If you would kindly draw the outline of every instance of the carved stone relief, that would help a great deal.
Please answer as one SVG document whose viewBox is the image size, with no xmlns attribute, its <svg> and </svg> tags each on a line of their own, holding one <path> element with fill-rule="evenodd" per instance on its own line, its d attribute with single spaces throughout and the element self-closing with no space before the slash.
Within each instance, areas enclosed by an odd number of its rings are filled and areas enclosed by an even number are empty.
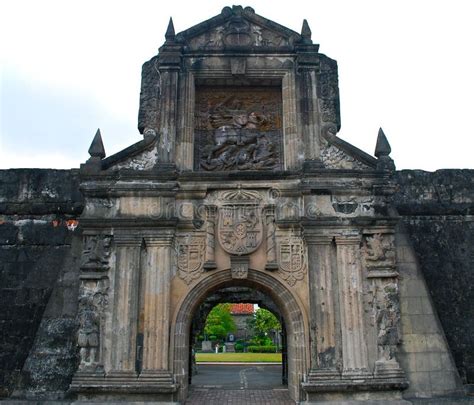
<svg viewBox="0 0 474 405">
<path fill-rule="evenodd" d="M 368 270 L 377 269 L 395 269 L 396 263 L 396 259 L 394 245 L 394 236 L 390 234 L 385 234 L 378 233 L 365 237 L 365 262 Z"/>
<path fill-rule="evenodd" d="M 399 328 L 400 322 L 400 307 L 398 283 L 396 279 L 374 279 L 371 284 L 371 288 L 373 315 L 377 333 L 377 359 L 375 365 L 375 376 L 395 376 L 403 373 L 396 358 L 396 354 L 400 343 L 400 332 Z"/>
<path fill-rule="evenodd" d="M 177 257 L 178 276 L 189 285 L 193 281 L 200 277 L 205 260 L 206 246 L 204 237 L 198 236 L 187 235 L 182 237 L 178 238 L 177 247 L 178 259 Z"/>
<path fill-rule="evenodd" d="M 341 169 L 362 170 L 366 170 L 370 169 L 370 167 L 350 156 L 346 153 L 340 149 L 333 145 L 329 145 L 326 141 L 322 141 L 323 145 L 321 149 L 321 160 L 324 166 L 329 169 Z"/>
<path fill-rule="evenodd" d="M 149 170 L 153 168 L 156 163 L 158 159 L 158 151 L 155 145 L 152 149 L 145 151 L 122 162 L 121 162 L 114 166 L 115 169 L 121 169 L 144 170 Z"/>
<path fill-rule="evenodd" d="M 80 360 L 79 371 L 97 372 L 103 371 L 100 362 L 100 346 L 102 318 L 104 313 L 105 308 L 108 304 L 108 279 L 103 278 L 98 280 L 82 280 L 79 299 L 78 320 L 79 320 L 78 341 Z"/>
<path fill-rule="evenodd" d="M 111 246 L 112 236 L 108 235 L 86 235 L 83 242 L 84 246 L 82 257 L 81 270 L 97 271 L 104 271 L 108 270 L 111 251 Z"/>
<path fill-rule="evenodd" d="M 238 189 L 221 193 L 221 198 L 222 204 L 219 208 L 218 221 L 218 240 L 223 249 L 228 253 L 235 255 L 244 255 L 252 253 L 257 250 L 261 243 L 263 238 L 263 232 L 262 209 L 260 202 L 261 197 L 259 193 L 245 190 Z"/>
<path fill-rule="evenodd" d="M 281 239 L 278 244 L 278 260 L 281 276 L 290 286 L 294 286 L 297 281 L 303 280 L 306 270 L 306 263 L 307 263 L 304 244 L 302 238 L 298 236 L 290 236 Z"/>
<path fill-rule="evenodd" d="M 195 169 L 208 171 L 253 170 L 268 170 L 281 168 L 282 140 L 281 92 L 279 88 L 267 87 L 208 87 L 196 89 L 195 118 Z"/>
<path fill-rule="evenodd" d="M 201 35 L 191 39 L 189 42 L 189 48 L 193 50 L 215 50 L 227 47 L 233 48 L 238 47 L 263 47 L 270 48 L 290 46 L 290 40 L 278 33 L 261 26 L 251 23 L 247 20 L 239 16 L 235 16 L 225 24 L 214 28 Z"/>
</svg>

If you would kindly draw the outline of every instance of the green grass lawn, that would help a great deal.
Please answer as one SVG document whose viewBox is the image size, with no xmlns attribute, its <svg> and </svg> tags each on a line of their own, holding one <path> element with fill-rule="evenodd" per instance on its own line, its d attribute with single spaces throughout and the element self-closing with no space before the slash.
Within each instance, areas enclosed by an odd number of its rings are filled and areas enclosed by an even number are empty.
<svg viewBox="0 0 474 405">
<path fill-rule="evenodd" d="M 196 353 L 196 361 L 199 362 L 281 362 L 281 353 L 217 353 Z"/>
</svg>

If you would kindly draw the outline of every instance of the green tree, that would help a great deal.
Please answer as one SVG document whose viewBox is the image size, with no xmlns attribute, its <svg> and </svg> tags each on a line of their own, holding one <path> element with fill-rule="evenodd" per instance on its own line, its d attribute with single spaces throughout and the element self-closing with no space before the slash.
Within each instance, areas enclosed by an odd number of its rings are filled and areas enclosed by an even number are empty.
<svg viewBox="0 0 474 405">
<path fill-rule="evenodd" d="M 268 333 L 272 331 L 276 331 L 281 330 L 281 325 L 280 323 L 273 313 L 263 308 L 259 308 L 255 314 L 255 330 L 259 333 L 263 334 Z"/>
<path fill-rule="evenodd" d="M 233 318 L 231 314 L 231 304 L 226 303 L 224 304 L 219 304 L 214 307 L 207 316 L 204 331 L 209 336 L 213 335 L 220 339 L 225 339 L 228 333 L 234 333 L 236 330 L 236 326 Z"/>
</svg>

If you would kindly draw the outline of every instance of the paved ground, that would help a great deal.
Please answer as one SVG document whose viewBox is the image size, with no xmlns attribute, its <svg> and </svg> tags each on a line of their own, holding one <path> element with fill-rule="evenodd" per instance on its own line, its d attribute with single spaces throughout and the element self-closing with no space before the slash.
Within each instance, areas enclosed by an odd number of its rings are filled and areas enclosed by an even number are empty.
<svg viewBox="0 0 474 405">
<path fill-rule="evenodd" d="M 281 365 L 207 365 L 199 364 L 198 369 L 198 374 L 193 377 L 189 396 L 185 405 L 196 405 L 200 404 L 213 405 L 223 405 L 227 404 L 238 405 L 294 405 L 294 401 L 290 399 L 287 389 L 281 385 Z"/>
<path fill-rule="evenodd" d="M 281 384 L 281 365 L 216 365 L 198 364 L 198 373 L 192 379 L 192 388 L 231 389 L 262 389 L 285 388 Z"/>
<path fill-rule="evenodd" d="M 205 389 L 195 388 L 190 391 L 190 395 L 186 401 L 185 405 L 270 405 L 293 405 L 296 403 L 290 399 L 287 390 L 234 390 L 212 389 Z"/>
</svg>

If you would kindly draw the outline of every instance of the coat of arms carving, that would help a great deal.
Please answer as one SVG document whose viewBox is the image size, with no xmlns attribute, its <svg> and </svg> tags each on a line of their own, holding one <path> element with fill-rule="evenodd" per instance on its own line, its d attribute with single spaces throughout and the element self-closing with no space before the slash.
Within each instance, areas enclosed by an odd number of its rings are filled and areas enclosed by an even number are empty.
<svg viewBox="0 0 474 405">
<path fill-rule="evenodd" d="M 280 242 L 278 252 L 278 260 L 282 278 L 291 286 L 295 286 L 296 282 L 302 280 L 306 271 L 306 264 L 305 251 L 302 239 L 299 237 L 292 236 L 284 239 Z"/>
<path fill-rule="evenodd" d="M 244 255 L 252 253 L 257 250 L 262 241 L 263 233 L 262 208 L 260 202 L 260 195 L 254 192 L 242 190 L 232 191 L 223 193 L 223 204 L 219 207 L 218 226 L 218 239 L 220 244 L 225 251 L 231 254 L 238 255 Z"/>
<path fill-rule="evenodd" d="M 191 236 L 193 237 L 186 237 L 179 240 L 177 245 L 178 253 L 177 264 L 179 277 L 189 284 L 200 276 L 203 264 L 205 260 L 205 246 L 204 239 L 201 237 Z"/>
</svg>

